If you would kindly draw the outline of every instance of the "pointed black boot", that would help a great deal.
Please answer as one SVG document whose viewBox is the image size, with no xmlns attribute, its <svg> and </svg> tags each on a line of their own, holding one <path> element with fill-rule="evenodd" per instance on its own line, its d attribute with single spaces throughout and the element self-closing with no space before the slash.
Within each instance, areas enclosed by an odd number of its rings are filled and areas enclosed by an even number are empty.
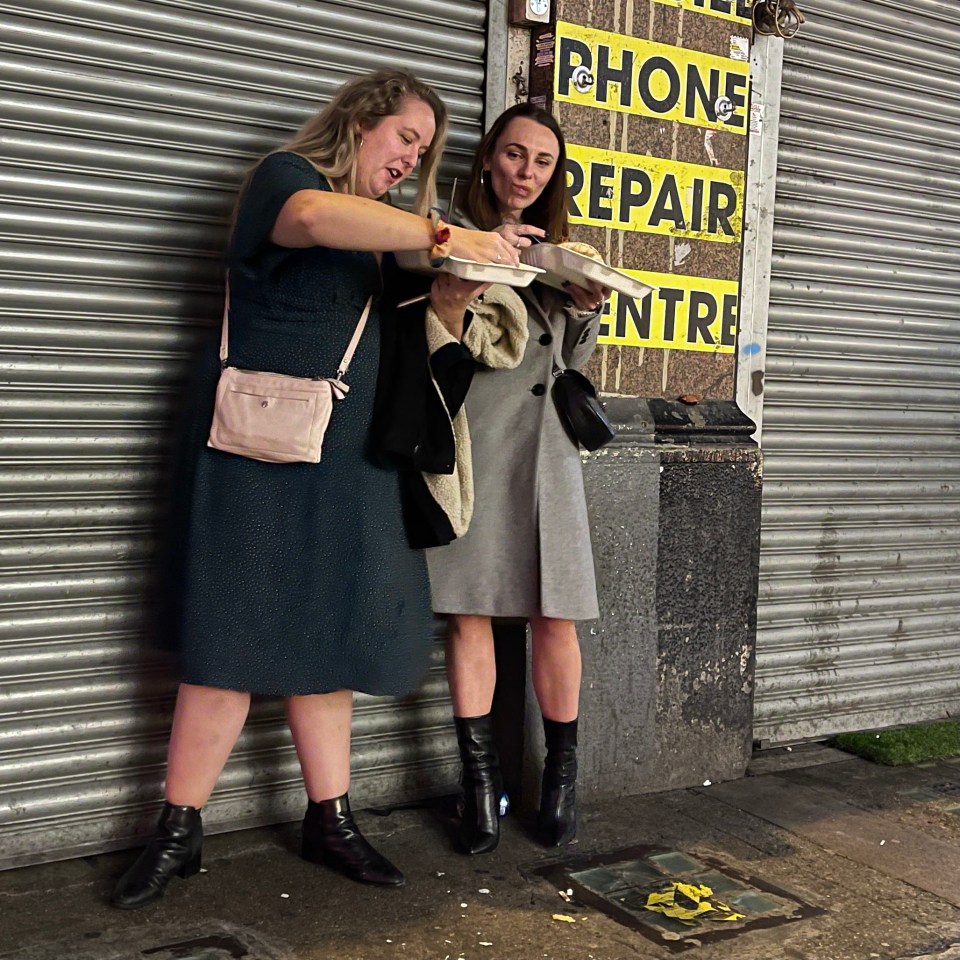
<svg viewBox="0 0 960 960">
<path fill-rule="evenodd" d="M 310 800 L 303 823 L 301 855 L 306 861 L 322 864 L 356 881 L 373 885 L 398 886 L 405 883 L 405 877 L 395 866 L 373 848 L 360 832 L 351 813 L 348 794 L 317 802 Z"/>
<path fill-rule="evenodd" d="M 468 718 L 454 717 L 462 764 L 461 787 L 461 819 L 458 837 L 462 850 L 469 854 L 480 854 L 493 851 L 498 845 L 500 836 L 499 807 L 502 788 L 498 756 L 494 740 L 491 713 L 478 717 Z"/>
<path fill-rule="evenodd" d="M 543 842 L 549 846 L 562 846 L 572 841 L 576 835 L 577 825 L 576 794 L 577 760 L 576 754 L 578 721 L 558 722 L 543 718 L 547 750 L 542 781 L 541 800 L 538 821 L 538 831 Z"/>
<path fill-rule="evenodd" d="M 201 867 L 202 827 L 200 809 L 188 806 L 176 806 L 166 803 L 160 816 L 156 834 L 134 863 L 119 880 L 111 897 L 111 905 L 123 909 L 136 909 L 154 902 L 162 896 L 167 885 L 175 874 L 185 879 L 197 874 Z"/>
</svg>

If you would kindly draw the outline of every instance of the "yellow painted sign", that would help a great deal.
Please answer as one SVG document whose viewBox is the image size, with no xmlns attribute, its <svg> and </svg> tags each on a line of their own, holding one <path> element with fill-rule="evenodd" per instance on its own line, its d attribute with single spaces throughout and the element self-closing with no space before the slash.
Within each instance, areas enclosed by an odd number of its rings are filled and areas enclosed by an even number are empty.
<svg viewBox="0 0 960 960">
<path fill-rule="evenodd" d="M 724 242 L 737 242 L 741 239 L 742 219 L 743 173 L 738 171 L 569 144 L 567 148 L 567 171 L 570 200 L 569 211 L 571 223 Z"/>
<path fill-rule="evenodd" d="M 673 7 L 697 12 L 745 24 L 751 24 L 750 7 L 750 0 L 658 0 L 656 1 Z"/>
<path fill-rule="evenodd" d="M 576 25 L 561 21 L 556 24 L 556 51 L 554 81 L 555 100 L 591 107 L 745 134 L 747 130 L 747 98 L 750 64 L 697 51 Z"/>
<path fill-rule="evenodd" d="M 726 354 L 733 354 L 735 347 L 739 293 L 739 282 L 642 271 L 624 270 L 654 290 L 640 301 L 614 293 L 606 305 L 601 320 L 599 343 L 635 347 L 664 348 Z"/>
</svg>

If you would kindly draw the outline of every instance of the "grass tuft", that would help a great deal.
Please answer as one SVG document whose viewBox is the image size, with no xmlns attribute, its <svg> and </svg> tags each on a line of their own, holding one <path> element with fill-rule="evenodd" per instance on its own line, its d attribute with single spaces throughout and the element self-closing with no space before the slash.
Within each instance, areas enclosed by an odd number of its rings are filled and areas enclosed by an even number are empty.
<svg viewBox="0 0 960 960">
<path fill-rule="evenodd" d="M 831 745 L 874 762 L 889 765 L 903 765 L 935 760 L 952 758 L 960 756 L 960 722 L 946 721 L 933 723 L 919 724 L 903 728 L 842 734 L 830 741 Z"/>
</svg>

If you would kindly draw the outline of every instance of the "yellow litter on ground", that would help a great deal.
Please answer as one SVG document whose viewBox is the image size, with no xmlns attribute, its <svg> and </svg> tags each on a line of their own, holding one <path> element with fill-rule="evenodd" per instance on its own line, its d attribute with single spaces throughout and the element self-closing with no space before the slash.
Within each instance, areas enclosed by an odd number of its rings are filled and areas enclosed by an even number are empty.
<svg viewBox="0 0 960 960">
<path fill-rule="evenodd" d="M 667 889 L 649 894 L 645 905 L 646 909 L 663 914 L 689 926 L 695 926 L 697 921 L 704 919 L 715 921 L 733 921 L 745 919 L 745 915 L 734 912 L 728 905 L 717 900 L 710 900 L 713 894 L 712 888 L 704 885 L 689 884 L 681 882 L 672 882 Z"/>
</svg>

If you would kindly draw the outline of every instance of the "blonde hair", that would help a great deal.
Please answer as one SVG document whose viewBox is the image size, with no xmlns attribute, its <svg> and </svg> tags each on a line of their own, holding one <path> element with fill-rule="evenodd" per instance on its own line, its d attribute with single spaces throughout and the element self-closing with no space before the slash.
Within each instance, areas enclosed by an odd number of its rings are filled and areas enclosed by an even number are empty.
<svg viewBox="0 0 960 960">
<path fill-rule="evenodd" d="M 448 126 L 447 110 L 434 89 L 408 72 L 397 70 L 382 70 L 356 78 L 342 86 L 331 102 L 317 114 L 305 122 L 292 139 L 272 152 L 289 151 L 304 157 L 336 185 L 344 185 L 349 193 L 355 193 L 356 159 L 361 137 L 360 128 L 374 128 L 383 118 L 398 114 L 406 97 L 413 97 L 426 103 L 433 111 L 436 128 L 435 134 L 421 160 L 414 210 L 423 215 L 436 203 L 436 180 L 437 168 L 445 143 Z"/>
</svg>

